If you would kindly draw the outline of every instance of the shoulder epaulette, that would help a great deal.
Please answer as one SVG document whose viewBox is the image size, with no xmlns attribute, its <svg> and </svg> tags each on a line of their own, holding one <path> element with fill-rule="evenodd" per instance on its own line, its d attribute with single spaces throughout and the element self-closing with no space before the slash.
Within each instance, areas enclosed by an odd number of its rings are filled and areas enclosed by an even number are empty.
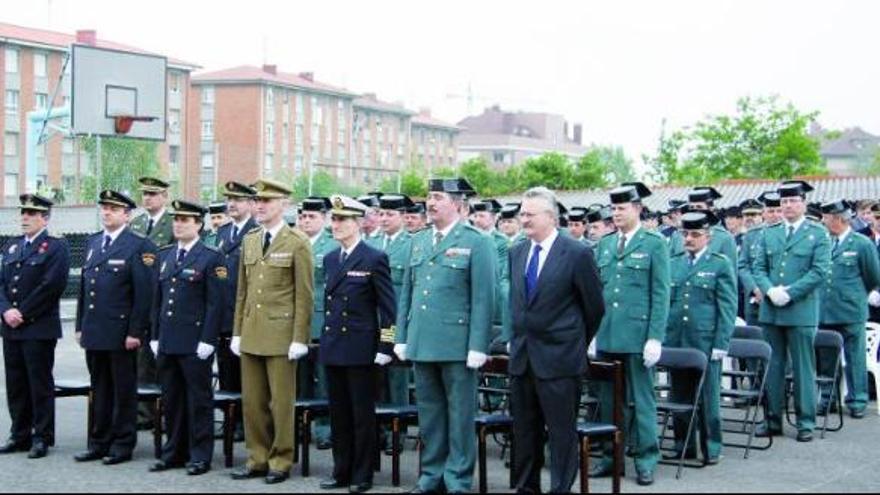
<svg viewBox="0 0 880 495">
<path fill-rule="evenodd" d="M 166 251 L 175 246 L 172 244 L 168 244 L 158 248 L 158 251 Z"/>
<path fill-rule="evenodd" d="M 135 231 L 131 229 L 129 229 L 129 232 L 133 235 L 141 239 L 147 239 L 147 236 L 141 233 Z"/>
</svg>

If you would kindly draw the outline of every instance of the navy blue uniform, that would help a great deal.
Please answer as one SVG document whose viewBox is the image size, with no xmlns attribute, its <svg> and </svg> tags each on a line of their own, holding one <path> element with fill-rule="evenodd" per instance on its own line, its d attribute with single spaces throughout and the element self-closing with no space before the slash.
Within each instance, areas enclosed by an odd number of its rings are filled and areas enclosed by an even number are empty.
<svg viewBox="0 0 880 495">
<path fill-rule="evenodd" d="M 216 245 L 221 255 L 221 262 L 226 269 L 228 276 L 223 289 L 223 312 L 218 341 L 217 356 L 220 390 L 235 392 L 241 392 L 241 379 L 240 358 L 230 351 L 230 345 L 232 337 L 238 280 L 238 271 L 241 253 L 241 246 L 244 235 L 258 226 L 251 217 L 237 235 L 233 236 L 234 223 L 229 223 L 220 227 L 217 231 Z"/>
<path fill-rule="evenodd" d="M 138 338 L 143 346 L 150 330 L 149 314 L 155 278 L 156 249 L 152 241 L 126 227 L 106 249 L 103 231 L 89 238 L 77 306 L 76 331 L 81 333 L 80 345 L 85 349 L 93 393 L 93 426 L 89 436 L 89 451 L 124 457 L 130 456 L 136 442 L 137 398 L 137 350 L 127 351 L 124 346 L 126 337 Z"/>
<path fill-rule="evenodd" d="M 325 324 L 320 341 L 320 362 L 326 369 L 334 463 L 334 479 L 341 483 L 357 484 L 372 482 L 373 458 L 376 448 L 374 360 L 377 352 L 392 356 L 393 335 L 387 335 L 386 342 L 380 342 L 381 329 L 390 329 L 396 319 L 395 299 L 387 255 L 361 241 L 342 264 L 341 249 L 332 250 L 324 259 L 326 277 L 325 300 Z"/>
<path fill-rule="evenodd" d="M 160 250 L 158 259 L 159 269 L 158 282 L 153 298 L 152 321 L 152 340 L 158 341 L 158 373 L 163 392 L 163 402 L 166 406 L 166 425 L 168 436 L 162 450 L 161 460 L 170 465 L 197 462 L 210 464 L 213 454 L 213 411 L 212 364 L 210 359 L 201 360 L 195 353 L 199 342 L 216 347 L 223 313 L 223 294 L 227 272 L 218 250 L 198 241 L 178 263 L 178 245 L 171 245 Z"/>
<path fill-rule="evenodd" d="M 50 445 L 54 443 L 54 420 L 55 414 L 53 368 L 56 343 L 62 337 L 59 302 L 68 281 L 70 252 L 66 240 L 54 237 L 44 231 L 27 246 L 24 236 L 11 239 L 2 250 L 3 262 L 0 272 L 0 315 L 11 309 L 19 309 L 24 321 L 18 328 L 12 328 L 3 321 L 0 331 L 3 339 L 7 400 L 11 418 L 10 440 L 24 447 L 30 446 L 33 440 Z"/>
</svg>

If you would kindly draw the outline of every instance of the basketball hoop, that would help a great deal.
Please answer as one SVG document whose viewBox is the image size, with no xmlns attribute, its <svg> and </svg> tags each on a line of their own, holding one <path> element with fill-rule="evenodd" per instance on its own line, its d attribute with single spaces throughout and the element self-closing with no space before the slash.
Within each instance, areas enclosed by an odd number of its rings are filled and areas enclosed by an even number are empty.
<svg viewBox="0 0 880 495">
<path fill-rule="evenodd" d="M 151 122 L 158 119 L 155 117 L 137 116 L 129 115 L 120 115 L 112 117 L 114 122 L 114 129 L 117 134 L 125 135 L 129 133 L 134 122 Z"/>
</svg>

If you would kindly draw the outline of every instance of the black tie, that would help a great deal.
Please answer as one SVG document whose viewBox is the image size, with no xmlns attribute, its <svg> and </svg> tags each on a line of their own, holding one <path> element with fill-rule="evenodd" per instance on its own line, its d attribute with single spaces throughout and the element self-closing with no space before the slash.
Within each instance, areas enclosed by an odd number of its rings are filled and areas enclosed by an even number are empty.
<svg viewBox="0 0 880 495">
<path fill-rule="evenodd" d="M 150 235 L 153 229 L 154 225 L 154 220 L 151 218 L 149 221 L 146 233 L 147 237 L 148 236 Z"/>
<path fill-rule="evenodd" d="M 111 245 L 112 239 L 108 234 L 104 239 L 104 243 L 102 248 L 102 252 L 105 252 L 110 246 Z"/>
<path fill-rule="evenodd" d="M 184 249 L 180 249 L 178 253 L 177 262 L 178 265 L 182 263 L 186 255 L 187 251 Z"/>
<path fill-rule="evenodd" d="M 235 242 L 238 236 L 238 228 L 237 226 L 233 226 L 231 242 Z"/>
<path fill-rule="evenodd" d="M 25 253 L 29 252 L 32 243 L 30 242 L 32 241 L 26 241 L 24 247 L 24 251 Z"/>
<path fill-rule="evenodd" d="M 692 254 L 690 254 L 688 258 L 689 266 L 691 268 L 693 268 L 695 264 L 695 256 Z"/>
<path fill-rule="evenodd" d="M 617 255 L 619 256 L 623 254 L 626 244 L 626 236 L 621 234 L 619 240 L 619 242 L 617 248 Z"/>
<path fill-rule="evenodd" d="M 786 241 L 788 241 L 792 238 L 795 229 L 794 226 L 789 226 L 788 228 L 788 232 L 787 236 Z"/>
<path fill-rule="evenodd" d="M 836 252 L 839 242 L 839 237 L 835 236 L 834 236 L 833 240 L 832 249 L 832 253 Z"/>
<path fill-rule="evenodd" d="M 269 248 L 271 241 L 272 236 L 270 232 L 266 231 L 263 244 L 263 255 L 265 255 Z"/>
<path fill-rule="evenodd" d="M 348 255 L 348 254 L 344 249 L 341 253 L 340 261 L 340 265 L 343 265 L 347 259 Z"/>
</svg>

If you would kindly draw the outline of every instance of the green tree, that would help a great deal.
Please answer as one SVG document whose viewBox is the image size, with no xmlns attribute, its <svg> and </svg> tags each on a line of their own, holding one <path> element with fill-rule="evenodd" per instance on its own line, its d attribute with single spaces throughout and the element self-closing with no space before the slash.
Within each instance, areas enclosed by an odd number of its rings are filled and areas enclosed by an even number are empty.
<svg viewBox="0 0 880 495">
<path fill-rule="evenodd" d="M 159 171 L 158 148 L 158 143 L 154 141 L 120 138 L 101 138 L 101 169 L 100 173 L 101 185 L 97 185 L 97 139 L 92 137 L 86 137 L 81 140 L 81 148 L 88 154 L 90 165 L 90 173 L 81 180 L 80 202 L 85 203 L 93 203 L 97 201 L 99 190 L 112 189 L 132 195 L 139 189 L 138 178 L 146 176 L 157 176 Z"/>
<path fill-rule="evenodd" d="M 821 175 L 826 171 L 821 159 L 818 140 L 809 133 L 810 124 L 816 120 L 817 112 L 802 113 L 791 104 L 783 104 L 775 97 L 747 98 L 738 99 L 736 113 L 732 115 L 711 115 L 691 126 L 673 132 L 669 137 L 662 136 L 656 155 L 646 160 L 652 168 L 652 178 L 656 181 L 690 185 L 701 183 L 709 184 L 726 179 L 759 178 L 784 179 L 799 175 Z"/>
<path fill-rule="evenodd" d="M 560 190 L 568 190 L 573 188 L 574 182 L 574 170 L 567 156 L 554 152 L 550 152 L 539 156 L 530 158 L 523 162 L 521 178 L 519 186 L 524 189 L 539 186 L 544 186 Z"/>
</svg>

